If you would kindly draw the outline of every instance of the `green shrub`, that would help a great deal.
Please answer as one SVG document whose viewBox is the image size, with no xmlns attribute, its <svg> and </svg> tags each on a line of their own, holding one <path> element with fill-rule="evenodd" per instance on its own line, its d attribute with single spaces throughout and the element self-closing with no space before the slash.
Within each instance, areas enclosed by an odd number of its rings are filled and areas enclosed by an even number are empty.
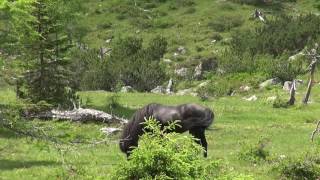
<svg viewBox="0 0 320 180">
<path fill-rule="evenodd" d="M 108 29 L 112 27 L 112 23 L 110 22 L 105 22 L 102 24 L 97 25 L 97 28 L 100 29 Z"/>
<path fill-rule="evenodd" d="M 241 73 L 233 73 L 235 74 L 230 74 L 222 76 L 218 75 L 211 77 L 210 81 L 207 86 L 206 86 L 199 88 L 197 92 L 200 94 L 204 94 L 210 96 L 217 96 L 215 97 L 230 95 L 232 94 L 232 92 L 236 91 L 241 87 L 239 86 L 248 85 L 255 87 L 258 87 L 259 83 L 266 78 L 263 74 L 255 73 L 257 74 Z"/>
<path fill-rule="evenodd" d="M 117 84 L 121 83 L 124 85 L 130 86 L 139 91 L 149 91 L 155 87 L 163 82 L 166 78 L 164 67 L 160 65 L 160 60 L 163 56 L 166 51 L 167 45 L 167 41 L 163 38 L 158 36 L 152 39 L 147 47 L 142 47 L 142 39 L 137 38 L 133 37 L 129 37 L 115 40 L 112 48 L 113 50 L 108 60 L 105 64 L 104 72 L 107 72 L 111 75 L 107 76 L 113 78 L 108 81 L 108 87 L 112 87 L 108 90 L 114 90 Z"/>
<path fill-rule="evenodd" d="M 221 41 L 223 38 L 220 33 L 214 32 L 213 34 L 212 32 L 211 39 L 218 41 Z"/>
<path fill-rule="evenodd" d="M 318 179 L 320 178 L 320 161 L 319 156 L 307 156 L 309 157 L 296 158 L 292 159 L 292 158 L 282 162 L 278 168 L 280 173 L 281 178 L 296 180 L 307 179 L 313 180 Z"/>
<path fill-rule="evenodd" d="M 169 5 L 169 9 L 171 10 L 175 10 L 180 8 L 183 7 L 189 7 L 195 5 L 195 1 L 193 0 L 174 0 L 176 1 L 171 1 Z"/>
<path fill-rule="evenodd" d="M 282 55 L 285 51 L 291 54 L 303 49 L 307 45 L 315 44 L 314 43 L 320 35 L 320 29 L 318 28 L 320 25 L 320 17 L 312 14 L 303 15 L 296 17 L 283 15 L 271 20 L 266 24 L 259 27 L 254 31 L 241 31 L 235 32 L 232 36 L 232 40 L 230 44 L 232 51 L 241 54 L 248 51 L 251 55 L 262 54 L 269 54 L 275 57 Z"/>
<path fill-rule="evenodd" d="M 177 127 L 177 122 L 170 123 L 168 126 L 162 127 L 158 122 L 151 118 L 145 122 L 145 133 L 139 138 L 139 146 L 135 148 L 127 161 L 123 162 L 115 168 L 115 170 L 112 175 L 112 179 L 122 180 L 129 179 L 157 179 L 161 180 L 176 179 L 219 179 L 223 180 L 230 179 L 244 179 L 249 180 L 253 179 L 252 176 L 237 173 L 224 165 L 220 161 L 216 161 L 202 158 L 202 154 L 203 150 L 201 146 L 197 144 L 191 136 L 172 132 L 173 128 Z"/>
<path fill-rule="evenodd" d="M 244 22 L 244 20 L 240 17 L 242 16 L 234 15 L 221 15 L 223 16 L 218 16 L 218 17 L 212 20 L 208 23 L 208 27 L 209 27 L 218 32 L 222 32 L 229 31 L 233 28 L 241 26 Z"/>
<path fill-rule="evenodd" d="M 268 159 L 270 153 L 265 148 L 267 143 L 267 139 L 260 139 L 257 145 L 249 145 L 244 146 L 240 153 L 239 154 L 239 159 L 247 161 L 254 163 L 258 163 L 258 162 L 267 160 L 267 157 Z"/>
<path fill-rule="evenodd" d="M 192 137 L 181 134 L 173 133 L 166 133 L 166 131 L 171 130 L 176 127 L 176 123 L 170 124 L 162 129 L 160 124 L 156 120 L 150 119 L 146 122 L 145 133 L 139 138 L 139 146 L 135 149 L 133 151 L 128 161 L 125 162 L 119 165 L 114 173 L 114 179 L 191 179 L 204 179 L 210 172 L 214 172 L 218 170 L 218 162 L 206 162 L 201 158 L 203 150 L 202 147 L 197 144 Z"/>
<path fill-rule="evenodd" d="M 288 100 L 283 99 L 278 96 L 277 97 L 274 101 L 273 104 L 273 108 L 288 108 L 289 107 Z"/>
</svg>

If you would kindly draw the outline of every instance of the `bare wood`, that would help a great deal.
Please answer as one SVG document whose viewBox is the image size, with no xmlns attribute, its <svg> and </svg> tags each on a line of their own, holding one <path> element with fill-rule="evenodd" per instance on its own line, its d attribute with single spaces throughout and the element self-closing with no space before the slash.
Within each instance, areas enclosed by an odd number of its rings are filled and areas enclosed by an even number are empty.
<svg viewBox="0 0 320 180">
<path fill-rule="evenodd" d="M 82 122 L 93 121 L 107 123 L 118 123 L 125 124 L 129 121 L 128 120 L 106 113 L 105 112 L 93 109 L 89 109 L 77 108 L 79 109 L 69 110 L 63 110 L 65 111 L 59 110 L 53 110 L 36 114 L 26 114 L 25 116 L 28 118 L 50 119 L 58 119 L 69 120 L 77 122 Z"/>
<path fill-rule="evenodd" d="M 313 61 L 310 65 L 311 70 L 310 73 L 310 77 L 307 90 L 306 94 L 303 100 L 303 103 L 306 104 L 308 103 L 311 92 L 312 86 L 313 86 L 314 78 L 314 74 L 316 66 L 316 62 L 318 61 Z"/>
<path fill-rule="evenodd" d="M 312 133 L 311 137 L 311 141 L 315 140 L 314 139 L 314 137 L 317 132 L 320 133 L 320 119 L 317 124 L 316 128 Z"/>
<path fill-rule="evenodd" d="M 292 84 L 290 91 L 290 98 L 288 102 L 289 105 L 294 105 L 295 101 L 295 97 L 296 85 L 296 81 L 294 80 L 293 79 Z"/>
</svg>

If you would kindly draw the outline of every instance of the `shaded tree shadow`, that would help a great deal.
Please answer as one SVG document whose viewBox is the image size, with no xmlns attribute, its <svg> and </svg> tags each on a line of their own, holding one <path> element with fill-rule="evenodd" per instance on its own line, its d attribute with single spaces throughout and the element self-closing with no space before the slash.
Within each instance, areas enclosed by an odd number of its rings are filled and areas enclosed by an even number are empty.
<svg viewBox="0 0 320 180">
<path fill-rule="evenodd" d="M 120 105 L 119 104 L 114 106 L 109 106 L 107 105 L 103 110 L 108 113 L 115 115 L 119 117 L 124 117 L 122 118 L 130 119 L 133 114 L 138 110 L 136 109 L 134 109 Z"/>
<path fill-rule="evenodd" d="M 54 161 L 28 161 L 14 160 L 0 159 L 0 171 L 3 170 L 11 170 L 23 168 L 30 168 L 36 166 L 54 166 L 62 164 Z"/>
<path fill-rule="evenodd" d="M 20 136 L 13 132 L 7 129 L 0 127 L 0 138 L 6 138 L 4 139 L 15 138 L 19 138 Z"/>
</svg>

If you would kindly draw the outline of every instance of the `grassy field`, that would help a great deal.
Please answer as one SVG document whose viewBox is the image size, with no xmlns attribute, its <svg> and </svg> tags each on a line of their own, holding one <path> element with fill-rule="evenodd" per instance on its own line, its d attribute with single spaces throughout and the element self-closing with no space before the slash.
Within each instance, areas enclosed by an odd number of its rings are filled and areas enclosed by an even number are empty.
<svg viewBox="0 0 320 180">
<path fill-rule="evenodd" d="M 312 103 L 306 106 L 300 105 L 300 102 L 295 106 L 288 109 L 281 109 L 272 108 L 272 105 L 266 102 L 267 97 L 275 93 L 271 90 L 263 93 L 255 92 L 259 99 L 254 102 L 244 101 L 241 96 L 219 98 L 203 102 L 196 97 L 188 96 L 172 96 L 136 93 L 122 94 L 116 94 L 105 92 L 81 92 L 80 95 L 87 106 L 107 111 L 128 118 L 138 108 L 148 103 L 155 102 L 172 105 L 191 102 L 201 104 L 213 109 L 216 115 L 215 122 L 206 133 L 209 146 L 209 159 L 221 159 L 237 172 L 253 175 L 257 179 L 278 179 L 278 173 L 272 169 L 277 165 L 272 161 L 263 161 L 256 163 L 251 163 L 239 159 L 239 153 L 249 145 L 257 145 L 258 141 L 262 139 L 266 141 L 266 148 L 270 153 L 270 158 L 275 159 L 281 156 L 294 157 L 318 151 L 320 144 L 310 142 L 310 135 L 320 114 L 320 89 L 319 85 L 314 88 L 312 99 Z M 99 132 L 99 128 L 110 125 L 90 123 L 86 124 L 72 123 L 65 121 L 44 121 L 34 120 L 32 123 L 39 127 L 44 129 L 47 133 L 55 136 L 62 140 L 70 142 L 76 142 L 80 141 L 93 142 L 106 140 L 106 142 L 95 145 L 88 143 L 69 146 L 33 140 L 29 138 L 19 136 L 4 129 L 0 129 L 0 179 L 56 179 L 108 179 L 110 173 L 117 163 L 125 161 L 125 157 L 118 148 L 118 136 L 107 137 Z M 9 90 L 0 92 L 0 97 L 8 97 L 7 102 L 12 103 L 14 94 Z M 110 104 L 115 99 L 119 103 L 115 108 L 111 109 Z M 302 94 L 300 91 L 298 99 L 300 101 Z M 281 90 L 279 94 L 286 95 Z"/>
<path fill-rule="evenodd" d="M 306 1 L 298 0 L 294 3 L 288 1 L 275 5 L 264 6 L 242 5 L 231 0 L 222 1 L 220 0 L 204 0 L 190 1 L 186 0 L 174 1 L 164 1 L 160 3 L 156 1 L 137 1 L 137 6 L 131 1 L 123 1 L 111 0 L 105 1 L 97 0 L 87 1 L 86 8 L 86 16 L 81 23 L 87 28 L 88 34 L 84 37 L 84 41 L 91 47 L 99 48 L 102 46 L 110 46 L 106 41 L 107 39 L 128 36 L 135 36 L 143 38 L 146 43 L 156 35 L 163 35 L 168 41 L 168 52 L 165 56 L 173 60 L 177 60 L 173 55 L 179 46 L 184 46 L 187 50 L 187 54 L 178 60 L 186 60 L 192 57 L 203 56 L 205 57 L 215 55 L 215 53 L 225 46 L 228 38 L 230 38 L 230 34 L 240 29 L 252 29 L 262 24 L 261 22 L 249 20 L 255 9 L 260 9 L 270 18 L 276 15 L 283 14 L 290 14 L 294 15 L 312 13 L 319 13 L 319 3 L 315 0 L 310 0 Z M 214 34 L 220 34 L 225 40 L 212 43 L 215 38 Z M 194 2 L 192 3 L 182 3 L 184 2 Z"/>
</svg>

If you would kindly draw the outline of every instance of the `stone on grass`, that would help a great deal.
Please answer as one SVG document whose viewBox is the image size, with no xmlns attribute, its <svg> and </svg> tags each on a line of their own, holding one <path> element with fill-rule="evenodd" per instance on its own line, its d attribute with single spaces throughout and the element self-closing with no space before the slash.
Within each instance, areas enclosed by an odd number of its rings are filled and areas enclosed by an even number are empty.
<svg viewBox="0 0 320 180">
<path fill-rule="evenodd" d="M 166 92 L 166 89 L 165 88 L 161 86 L 157 86 L 157 87 L 151 90 L 150 92 L 153 93 L 158 94 L 162 94 Z"/>
<path fill-rule="evenodd" d="M 276 85 L 280 83 L 281 82 L 279 78 L 274 78 L 267 80 L 263 82 L 260 84 L 259 85 L 260 89 L 262 89 L 272 85 Z"/>
<path fill-rule="evenodd" d="M 120 92 L 125 93 L 134 92 L 134 89 L 130 86 L 123 86 L 120 91 Z"/>
<path fill-rule="evenodd" d="M 256 101 L 258 99 L 256 95 L 253 95 L 247 98 L 245 96 L 243 99 L 247 101 Z"/>
</svg>

